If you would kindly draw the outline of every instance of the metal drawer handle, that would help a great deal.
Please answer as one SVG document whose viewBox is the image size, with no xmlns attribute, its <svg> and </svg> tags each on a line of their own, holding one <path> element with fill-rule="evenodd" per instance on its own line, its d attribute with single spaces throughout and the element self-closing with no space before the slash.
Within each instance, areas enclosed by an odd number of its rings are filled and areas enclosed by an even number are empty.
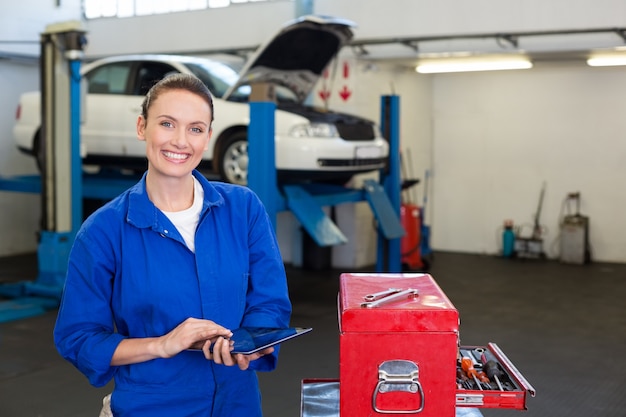
<svg viewBox="0 0 626 417">
<path fill-rule="evenodd" d="M 379 379 L 372 397 L 372 407 L 377 413 L 386 414 L 416 414 L 423 411 L 425 402 L 424 393 L 419 378 L 419 369 L 418 365 L 411 361 L 405 360 L 391 360 L 382 363 L 379 367 L 378 371 Z M 419 408 L 412 410 L 379 409 L 376 404 L 378 393 L 392 392 L 393 391 L 403 391 L 412 394 L 418 393 L 421 399 Z"/>
</svg>

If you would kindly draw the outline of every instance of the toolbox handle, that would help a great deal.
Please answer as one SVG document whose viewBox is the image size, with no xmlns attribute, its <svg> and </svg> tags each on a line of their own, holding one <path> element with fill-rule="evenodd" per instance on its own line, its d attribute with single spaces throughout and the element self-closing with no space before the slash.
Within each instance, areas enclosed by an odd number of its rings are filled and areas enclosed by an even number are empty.
<svg viewBox="0 0 626 417">
<path fill-rule="evenodd" d="M 375 412 L 382 414 L 417 414 L 424 410 L 424 393 L 419 378 L 419 369 L 418 365 L 411 361 L 405 360 L 390 360 L 382 363 L 378 368 L 379 379 L 372 397 L 372 406 Z M 419 409 L 407 410 L 380 409 L 376 404 L 377 402 L 378 393 L 390 392 L 391 391 L 404 391 L 413 394 L 419 393 L 421 400 Z"/>
</svg>

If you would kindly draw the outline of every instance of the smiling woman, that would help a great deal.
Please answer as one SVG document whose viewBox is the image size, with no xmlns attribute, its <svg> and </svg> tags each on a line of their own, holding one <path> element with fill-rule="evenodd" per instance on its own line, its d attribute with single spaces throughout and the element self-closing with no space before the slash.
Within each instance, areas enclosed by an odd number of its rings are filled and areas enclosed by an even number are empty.
<svg viewBox="0 0 626 417">
<path fill-rule="evenodd" d="M 55 344 L 60 354 L 80 370 L 94 386 L 102 386 L 114 379 L 115 385 L 112 395 L 104 400 L 104 416 L 110 407 L 113 415 L 141 417 L 261 417 L 261 405 L 256 371 L 272 371 L 277 365 L 278 350 L 271 346 L 246 355 L 233 351 L 232 330 L 243 327 L 288 328 L 291 311 L 284 267 L 273 226 L 259 198 L 248 187 L 209 181 L 196 170 L 209 141 L 213 119 L 213 99 L 205 84 L 192 74 L 174 74 L 164 78 L 152 87 L 144 99 L 136 124 L 136 136 L 144 143 L 149 168 L 140 181 L 90 216 L 77 233 L 69 259 L 65 288 L 54 332 Z M 202 354 L 187 351 L 193 347 L 202 347 Z"/>
</svg>

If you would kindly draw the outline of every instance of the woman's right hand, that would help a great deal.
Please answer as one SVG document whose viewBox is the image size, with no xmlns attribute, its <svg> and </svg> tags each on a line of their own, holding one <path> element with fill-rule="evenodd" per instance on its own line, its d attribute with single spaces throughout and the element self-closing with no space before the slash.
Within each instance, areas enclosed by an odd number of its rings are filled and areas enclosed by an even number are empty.
<svg viewBox="0 0 626 417">
<path fill-rule="evenodd" d="M 188 318 L 167 334 L 159 337 L 137 338 L 127 338 L 122 340 L 117 347 L 113 355 L 111 362 L 111 366 L 118 366 L 139 363 L 158 358 L 169 358 L 179 353 L 184 350 L 197 346 L 201 347 L 205 345 L 207 341 L 215 342 L 219 337 L 229 338 L 233 335 L 231 331 L 213 322 L 214 321 L 192 318 Z"/>
<path fill-rule="evenodd" d="M 171 331 L 160 338 L 160 341 L 163 357 L 171 357 L 186 349 L 192 348 L 201 348 L 207 340 L 215 341 L 220 336 L 227 339 L 232 336 L 232 332 L 210 320 L 192 318 L 188 318 Z"/>
</svg>

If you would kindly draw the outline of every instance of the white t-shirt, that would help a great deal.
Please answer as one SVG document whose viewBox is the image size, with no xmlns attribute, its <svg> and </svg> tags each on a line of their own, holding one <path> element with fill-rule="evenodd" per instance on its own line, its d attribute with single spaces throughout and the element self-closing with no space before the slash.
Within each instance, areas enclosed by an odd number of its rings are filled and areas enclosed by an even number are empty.
<svg viewBox="0 0 626 417">
<path fill-rule="evenodd" d="M 175 212 L 163 212 L 171 221 L 179 232 L 190 250 L 195 253 L 195 232 L 199 221 L 199 217 L 202 207 L 204 194 L 204 190 L 198 180 L 193 176 L 194 184 L 194 196 L 192 205 L 187 209 Z"/>
</svg>

